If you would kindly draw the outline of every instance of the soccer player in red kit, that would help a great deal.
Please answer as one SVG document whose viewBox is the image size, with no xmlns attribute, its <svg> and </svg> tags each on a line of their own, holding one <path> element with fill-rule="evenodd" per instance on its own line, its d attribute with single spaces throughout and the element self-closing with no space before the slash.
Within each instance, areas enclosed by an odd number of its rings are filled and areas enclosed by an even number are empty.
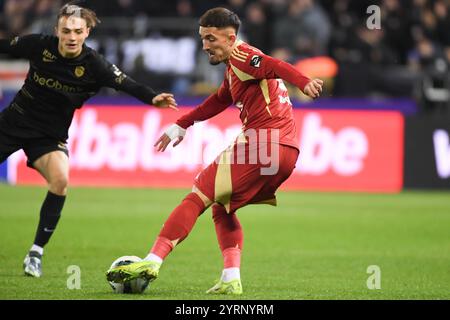
<svg viewBox="0 0 450 320">
<path fill-rule="evenodd" d="M 203 43 L 203 49 L 208 55 L 210 64 L 215 65 L 222 63 L 227 64 L 224 80 L 217 92 L 206 99 L 200 106 L 183 116 L 164 133 L 155 144 L 159 151 L 164 151 L 171 141 L 175 139 L 174 147 L 181 142 L 188 127 L 199 121 L 208 119 L 218 114 L 233 104 L 240 109 L 240 118 L 242 122 L 242 132 L 231 146 L 221 153 L 214 162 L 199 173 L 195 180 L 193 189 L 174 210 L 164 224 L 150 252 L 144 261 L 118 267 L 107 271 L 107 280 L 121 282 L 141 277 L 151 281 L 157 277 L 163 261 L 173 248 L 187 237 L 199 216 L 212 204 L 212 213 L 219 245 L 224 259 L 224 267 L 221 278 L 217 284 L 206 292 L 213 294 L 243 294 L 240 276 L 240 261 L 243 244 L 243 232 L 235 211 L 246 205 L 258 203 L 276 204 L 275 191 L 291 174 L 295 167 L 299 153 L 299 148 L 296 139 L 296 130 L 292 109 L 287 90 L 282 80 L 285 80 L 301 89 L 308 97 L 315 98 L 321 94 L 323 82 L 319 79 L 311 80 L 303 75 L 291 65 L 271 57 L 237 38 L 240 21 L 237 15 L 225 8 L 215 8 L 207 11 L 199 20 L 199 33 Z"/>
</svg>

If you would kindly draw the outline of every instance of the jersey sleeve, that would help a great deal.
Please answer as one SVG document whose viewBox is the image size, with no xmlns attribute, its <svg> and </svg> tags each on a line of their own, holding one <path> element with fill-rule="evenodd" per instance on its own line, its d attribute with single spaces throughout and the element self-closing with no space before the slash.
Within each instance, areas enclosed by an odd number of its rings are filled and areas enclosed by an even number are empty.
<svg viewBox="0 0 450 320">
<path fill-rule="evenodd" d="M 275 79 L 280 78 L 294 85 L 303 91 L 307 83 L 311 80 L 290 64 L 267 55 L 259 51 L 247 50 L 240 50 L 238 46 L 231 54 L 230 61 L 231 67 L 235 73 L 242 81 L 256 79 L 260 80 L 265 79 Z"/>
<path fill-rule="evenodd" d="M 43 36 L 39 34 L 31 34 L 29 35 L 21 36 L 17 36 L 11 39 L 0 39 L 0 53 L 8 54 L 14 57 L 19 58 L 31 59 L 31 58 L 39 47 L 40 49 Z"/>
<path fill-rule="evenodd" d="M 95 58 L 93 64 L 93 68 L 95 76 L 99 86 L 103 86 L 113 88 L 117 90 L 121 90 L 121 85 L 126 77 L 128 76 L 124 73 L 115 65 L 106 60 L 103 56 L 96 52 L 94 54 Z"/>
<path fill-rule="evenodd" d="M 97 78 L 98 85 L 113 88 L 124 92 L 134 97 L 147 104 L 152 104 L 152 100 L 158 94 L 153 89 L 132 79 L 132 78 L 128 76 L 115 65 L 106 60 L 104 57 L 96 53 L 94 71 Z"/>
<path fill-rule="evenodd" d="M 225 110 L 233 102 L 229 88 L 229 84 L 226 78 L 221 85 L 217 92 L 208 97 L 205 101 L 196 108 L 188 113 L 177 120 L 176 124 L 185 129 L 192 125 L 196 122 L 203 121 L 211 118 L 215 116 Z"/>
</svg>

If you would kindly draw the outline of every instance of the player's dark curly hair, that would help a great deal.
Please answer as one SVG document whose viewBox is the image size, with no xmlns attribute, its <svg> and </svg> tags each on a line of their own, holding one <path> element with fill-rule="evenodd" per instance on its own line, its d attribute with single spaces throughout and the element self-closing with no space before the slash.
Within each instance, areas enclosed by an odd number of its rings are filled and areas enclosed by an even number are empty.
<svg viewBox="0 0 450 320">
<path fill-rule="evenodd" d="M 233 12 L 225 8 L 221 7 L 217 7 L 207 11 L 200 17 L 199 21 L 199 25 L 203 27 L 215 27 L 220 28 L 233 27 L 237 33 L 238 33 L 241 22 L 238 16 Z"/>
<path fill-rule="evenodd" d="M 101 21 L 97 17 L 96 13 L 94 11 L 84 7 L 79 6 L 80 1 L 73 1 L 68 3 L 61 8 L 57 17 L 58 22 L 61 17 L 65 17 L 74 16 L 79 17 L 85 20 L 88 28 L 94 28 Z"/>
</svg>

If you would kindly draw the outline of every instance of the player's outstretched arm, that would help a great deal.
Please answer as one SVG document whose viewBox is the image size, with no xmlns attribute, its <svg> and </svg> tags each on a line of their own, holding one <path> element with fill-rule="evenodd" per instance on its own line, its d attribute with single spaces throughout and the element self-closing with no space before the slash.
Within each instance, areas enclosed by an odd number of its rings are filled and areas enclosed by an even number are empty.
<svg viewBox="0 0 450 320">
<path fill-rule="evenodd" d="M 147 104 L 152 105 L 158 108 L 168 108 L 178 110 L 176 101 L 173 94 L 167 93 L 161 93 L 157 94 L 153 89 L 140 83 L 135 81 L 131 78 L 122 73 L 123 77 L 118 85 L 116 83 L 116 89 L 124 92 L 130 95 Z"/>
<path fill-rule="evenodd" d="M 229 90 L 229 84 L 227 80 L 222 82 L 222 83 L 217 92 L 211 95 L 202 103 L 196 108 L 181 117 L 177 120 L 176 124 L 185 129 L 197 122 L 203 121 L 211 118 L 224 111 L 227 107 L 233 103 L 233 99 Z"/>
<path fill-rule="evenodd" d="M 300 89 L 303 93 L 309 97 L 314 99 L 319 97 L 322 91 L 323 81 L 320 79 L 310 79 L 304 75 L 292 65 L 286 62 L 267 56 L 266 55 L 266 59 L 268 63 L 268 68 L 271 69 L 275 76 L 280 78 L 294 85 Z"/>
<path fill-rule="evenodd" d="M 165 151 L 165 150 L 172 140 L 177 139 L 173 145 L 175 147 L 183 140 L 187 128 L 197 122 L 206 120 L 211 118 L 225 110 L 232 102 L 232 98 L 228 86 L 228 82 L 224 81 L 218 91 L 210 96 L 201 104 L 196 108 L 179 118 L 176 123 L 170 126 L 160 137 L 156 142 L 154 146 L 161 152 Z"/>
<path fill-rule="evenodd" d="M 126 93 L 145 103 L 145 104 L 152 105 L 158 108 L 168 108 L 177 110 L 177 104 L 172 93 L 156 93 L 152 88 L 134 80 L 123 72 L 115 65 L 106 60 L 103 56 L 94 51 L 95 59 L 92 63 L 92 67 L 94 68 L 94 74 L 97 75 L 97 81 L 100 85 L 116 89 Z"/>
<path fill-rule="evenodd" d="M 322 91 L 323 81 L 319 79 L 311 79 L 303 74 L 291 64 L 264 54 L 260 52 L 255 52 L 249 54 L 245 61 L 233 55 L 230 60 L 232 65 L 255 79 L 273 79 L 280 78 L 299 88 L 303 93 L 311 98 L 315 98 L 319 97 Z"/>
<path fill-rule="evenodd" d="M 227 108 L 232 103 L 227 100 L 221 100 L 217 92 L 216 93 L 207 98 L 201 105 L 183 116 L 174 124 L 169 127 L 156 142 L 154 146 L 156 147 L 158 151 L 164 152 L 165 150 L 172 140 L 177 139 L 173 145 L 175 147 L 183 140 L 187 128 L 197 122 L 206 120 L 211 118 L 218 114 Z"/>
<path fill-rule="evenodd" d="M 303 93 L 309 97 L 314 99 L 319 97 L 322 91 L 323 81 L 320 79 L 314 79 L 312 80 L 307 77 L 292 65 L 288 63 L 278 59 L 269 56 L 265 56 L 267 68 L 275 77 L 278 77 L 294 85 L 300 89 Z"/>
</svg>

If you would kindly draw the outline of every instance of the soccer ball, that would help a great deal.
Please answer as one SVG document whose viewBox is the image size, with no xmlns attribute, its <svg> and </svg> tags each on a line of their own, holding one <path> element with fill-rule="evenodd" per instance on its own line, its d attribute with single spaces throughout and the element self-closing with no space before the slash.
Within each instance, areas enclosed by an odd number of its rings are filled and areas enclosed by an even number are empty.
<svg viewBox="0 0 450 320">
<path fill-rule="evenodd" d="M 142 293 L 147 287 L 150 282 L 144 279 L 137 278 L 133 280 L 122 283 L 118 283 L 110 281 L 109 282 L 112 288 L 114 293 L 123 293 L 127 294 L 134 293 L 132 294 L 138 293 Z M 136 256 L 122 256 L 117 259 L 111 264 L 110 269 L 115 268 L 113 267 L 121 266 L 129 264 L 136 262 L 142 261 L 142 259 Z"/>
</svg>

